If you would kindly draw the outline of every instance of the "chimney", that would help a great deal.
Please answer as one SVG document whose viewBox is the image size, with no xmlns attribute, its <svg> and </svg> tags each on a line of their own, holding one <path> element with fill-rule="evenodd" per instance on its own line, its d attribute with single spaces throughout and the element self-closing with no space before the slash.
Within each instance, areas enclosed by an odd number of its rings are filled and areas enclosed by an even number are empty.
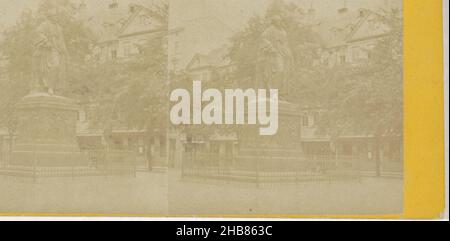
<svg viewBox="0 0 450 241">
<path fill-rule="evenodd" d="M 118 1 L 116 0 L 112 0 L 108 6 L 109 9 L 117 9 L 118 7 Z"/>
<path fill-rule="evenodd" d="M 133 14 L 134 13 L 135 13 L 138 7 L 138 6 L 134 4 L 130 4 L 129 7 L 129 13 Z"/>
<path fill-rule="evenodd" d="M 78 15 L 80 19 L 85 20 L 87 17 L 87 5 L 84 0 L 79 4 L 78 11 Z"/>
<path fill-rule="evenodd" d="M 310 5 L 308 12 L 308 18 L 311 20 L 315 19 L 316 15 L 316 11 L 313 5 L 314 1 L 313 3 L 314 0 L 311 0 Z"/>
<path fill-rule="evenodd" d="M 346 14 L 348 11 L 347 5 L 347 1 L 345 0 L 344 0 L 343 7 L 339 9 L 338 10 L 338 14 Z"/>
<path fill-rule="evenodd" d="M 385 10 L 391 11 L 390 10 L 392 9 L 391 2 L 388 0 L 384 0 L 383 6 Z"/>
<path fill-rule="evenodd" d="M 338 9 L 338 13 L 340 14 L 344 14 L 348 12 L 348 8 L 345 7 L 343 8 Z"/>
<path fill-rule="evenodd" d="M 315 18 L 316 14 L 316 10 L 314 9 L 309 9 L 308 12 L 308 16 L 311 18 Z"/>
<path fill-rule="evenodd" d="M 82 3 L 79 4 L 80 11 L 81 9 L 84 10 L 88 7 L 87 6 L 84 0 L 80 2 Z"/>
<path fill-rule="evenodd" d="M 358 11 L 360 19 L 361 18 L 362 18 L 366 16 L 367 11 L 364 9 L 359 9 Z"/>
</svg>

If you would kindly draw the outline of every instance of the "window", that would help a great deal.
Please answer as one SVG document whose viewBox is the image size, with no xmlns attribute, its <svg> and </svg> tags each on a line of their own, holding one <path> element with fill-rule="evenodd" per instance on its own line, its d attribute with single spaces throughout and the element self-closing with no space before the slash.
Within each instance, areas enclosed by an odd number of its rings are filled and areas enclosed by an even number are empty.
<svg viewBox="0 0 450 241">
<path fill-rule="evenodd" d="M 362 8 L 361 10 L 360 8 L 359 13 L 360 18 L 364 17 L 365 16 L 365 12 Z"/>
<path fill-rule="evenodd" d="M 339 59 L 340 63 L 342 64 L 346 63 L 346 58 L 345 54 L 344 54 L 340 56 Z"/>
<path fill-rule="evenodd" d="M 129 8 L 129 12 L 131 13 L 135 13 L 136 9 L 136 6 L 134 5 L 130 5 Z"/>
<path fill-rule="evenodd" d="M 197 81 L 201 80 L 201 78 L 200 74 L 192 74 L 192 79 L 193 81 Z"/>
<path fill-rule="evenodd" d="M 317 125 L 320 119 L 320 115 L 319 112 L 314 112 L 313 117 L 313 121 L 312 125 Z"/>
<path fill-rule="evenodd" d="M 209 81 L 209 76 L 208 72 L 203 72 L 202 75 L 202 80 L 206 82 Z"/>
<path fill-rule="evenodd" d="M 220 147 L 219 143 L 215 142 L 211 142 L 210 145 L 210 152 L 212 153 L 219 154 L 220 152 Z"/>
<path fill-rule="evenodd" d="M 302 118 L 302 123 L 303 127 L 309 127 L 309 117 L 306 115 L 305 114 Z"/>
<path fill-rule="evenodd" d="M 174 44 L 174 50 L 175 54 L 179 54 L 179 43 L 177 40 Z"/>
<path fill-rule="evenodd" d="M 178 61 L 175 57 L 173 60 L 172 58 L 172 68 L 175 70 L 179 69 L 178 68 Z"/>
<path fill-rule="evenodd" d="M 133 45 L 130 43 L 125 43 L 124 46 L 124 50 L 123 48 L 124 54 L 124 56 L 131 56 L 133 53 Z"/>
<path fill-rule="evenodd" d="M 113 9 L 118 8 L 118 4 L 117 0 L 113 0 L 109 5 L 109 9 Z"/>
<path fill-rule="evenodd" d="M 112 50 L 111 53 L 111 58 L 112 60 L 116 60 L 117 58 L 117 51 L 116 50 Z"/>
<path fill-rule="evenodd" d="M 139 17 L 139 21 L 141 25 L 146 25 L 150 24 L 150 20 L 148 16 L 142 15 L 140 16 Z"/>
<path fill-rule="evenodd" d="M 78 121 L 83 122 L 87 121 L 87 114 L 85 110 L 80 110 L 78 113 Z"/>
<path fill-rule="evenodd" d="M 119 114 L 115 111 L 114 111 L 111 116 L 111 120 L 119 120 Z"/>
<path fill-rule="evenodd" d="M 348 142 L 344 142 L 342 148 L 342 154 L 347 156 L 351 156 L 353 153 L 353 147 L 352 143 Z"/>
<path fill-rule="evenodd" d="M 166 138 L 163 134 L 161 137 L 160 135 L 160 155 L 161 157 L 165 157 L 166 155 Z"/>
<path fill-rule="evenodd" d="M 352 57 L 355 62 L 357 60 L 360 59 L 360 52 L 358 48 L 353 48 L 352 51 Z"/>
</svg>

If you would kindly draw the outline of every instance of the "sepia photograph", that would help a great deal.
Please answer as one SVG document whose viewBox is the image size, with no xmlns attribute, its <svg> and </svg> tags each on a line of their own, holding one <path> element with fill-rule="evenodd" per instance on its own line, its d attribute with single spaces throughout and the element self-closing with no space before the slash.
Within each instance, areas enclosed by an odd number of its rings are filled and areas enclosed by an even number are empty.
<svg viewBox="0 0 450 241">
<path fill-rule="evenodd" d="M 352 215 L 402 215 L 404 211 L 404 177 L 408 174 L 404 168 L 404 5 L 402 0 L 88 0 L 0 0 L 0 214 L 7 216 L 47 215 L 80 216 L 241 218 Z"/>
<path fill-rule="evenodd" d="M 169 25 L 169 75 L 171 91 L 181 88 L 192 92 L 192 108 L 181 112 L 192 112 L 192 120 L 169 128 L 168 190 L 170 214 L 197 215 L 278 215 L 397 214 L 403 211 L 403 76 L 402 1 L 347 1 L 217 0 L 172 0 L 170 4 Z M 260 135 L 261 122 L 251 122 L 261 118 L 261 103 L 265 112 L 273 112 L 268 103 L 277 107 L 277 123 L 277 129 L 269 135 Z M 208 87 L 228 96 L 210 101 Z M 196 110 L 203 119 L 211 117 L 216 121 L 209 125 L 202 121 L 195 123 Z M 262 95 L 267 101 L 260 96 L 260 89 L 278 91 L 277 99 L 267 93 Z M 196 106 L 195 93 L 203 91 L 202 103 Z M 251 116 L 256 105 L 259 118 Z M 177 97 L 171 105 L 178 110 Z M 227 122 L 229 113 L 234 121 Z M 274 125 L 270 121 L 262 127 Z"/>
<path fill-rule="evenodd" d="M 1 17 L 0 53 L 1 59 L 0 92 L 0 134 L 0 213 L 92 214 L 103 215 L 167 215 L 167 174 L 164 118 L 167 74 L 168 2 L 152 0 L 137 1 L 119 0 L 73 1 L 66 0 L 12 1 L 1 0 Z"/>
</svg>

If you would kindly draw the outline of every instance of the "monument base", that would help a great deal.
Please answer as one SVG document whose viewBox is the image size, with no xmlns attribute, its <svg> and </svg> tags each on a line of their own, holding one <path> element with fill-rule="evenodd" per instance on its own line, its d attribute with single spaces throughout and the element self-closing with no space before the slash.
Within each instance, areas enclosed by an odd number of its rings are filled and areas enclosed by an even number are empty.
<svg viewBox="0 0 450 241">
<path fill-rule="evenodd" d="M 259 133 L 259 127 L 251 126 L 246 126 L 241 131 L 239 141 L 240 145 L 237 157 L 237 164 L 241 167 L 247 168 L 252 171 L 259 169 L 259 171 L 275 172 L 280 171 L 290 171 L 295 169 L 300 163 L 292 160 L 298 159 L 303 154 L 301 146 L 301 114 L 298 106 L 289 102 L 279 101 L 279 126 L 277 134 L 270 136 L 261 136 Z"/>
<path fill-rule="evenodd" d="M 56 166 L 60 167 L 78 165 L 86 161 L 79 148 L 76 137 L 76 128 L 78 116 L 78 107 L 75 101 L 71 99 L 59 96 L 54 96 L 44 93 L 39 93 L 26 96 L 16 105 L 15 113 L 15 117 L 17 121 L 17 138 L 13 149 L 11 161 L 11 165 L 40 166 Z"/>
<path fill-rule="evenodd" d="M 278 118 L 278 129 L 276 134 L 271 136 L 262 136 L 259 132 L 259 126 L 251 125 L 245 125 L 240 134 L 240 139 L 241 147 L 248 148 L 260 148 L 265 150 L 274 149 L 287 149 L 300 150 L 301 146 L 301 116 L 299 108 L 297 105 L 284 101 L 279 101 L 278 110 L 279 117 Z"/>
</svg>

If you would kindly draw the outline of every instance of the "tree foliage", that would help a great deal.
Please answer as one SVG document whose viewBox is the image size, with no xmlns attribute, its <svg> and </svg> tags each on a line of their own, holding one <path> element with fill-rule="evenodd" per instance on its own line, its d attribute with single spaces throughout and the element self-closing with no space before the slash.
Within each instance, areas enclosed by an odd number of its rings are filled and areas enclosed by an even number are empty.
<svg viewBox="0 0 450 241">
<path fill-rule="evenodd" d="M 308 16 L 306 12 L 294 4 L 281 1 L 274 1 L 264 16 L 255 16 L 249 20 L 245 28 L 233 36 L 230 57 L 236 68 L 233 78 L 240 87 L 245 86 L 246 81 L 253 81 L 258 75 L 258 44 L 264 31 L 268 26 L 269 19 L 274 15 L 281 16 L 283 27 L 288 35 L 289 44 L 294 56 L 294 70 L 289 81 L 289 85 L 292 90 L 288 100 L 301 106 L 316 109 L 322 113 L 319 124 L 319 130 L 324 134 L 328 134 L 336 137 L 347 134 L 370 135 L 398 135 L 402 134 L 403 106 L 403 87 L 402 20 L 399 16 L 399 10 L 387 11 L 377 14 L 377 20 L 389 27 L 390 32 L 377 40 L 375 48 L 370 51 L 370 57 L 368 61 L 361 61 L 359 65 L 343 64 L 331 68 L 315 63 L 319 60 L 322 47 L 322 40 L 310 25 L 304 23 Z"/>
<path fill-rule="evenodd" d="M 96 39 L 90 30 L 81 19 L 77 18 L 78 8 L 69 0 L 41 0 L 38 10 L 34 12 L 30 11 L 24 12 L 15 25 L 11 26 L 5 33 L 0 44 L 0 52 L 8 61 L 7 72 L 10 77 L 1 82 L 1 94 L 0 111 L 4 120 L 12 110 L 14 105 L 28 92 L 28 84 L 31 80 L 32 40 L 35 34 L 35 29 L 43 19 L 50 7 L 56 7 L 58 14 L 58 22 L 63 29 L 70 60 L 68 68 L 68 89 L 66 95 L 93 106 L 93 111 L 90 115 L 93 127 L 106 128 L 118 123 L 131 128 L 145 128 L 151 126 L 161 126 L 165 123 L 167 83 L 167 52 L 168 4 L 162 4 L 158 5 L 154 4 L 147 10 L 151 17 L 161 23 L 161 31 L 157 33 L 144 44 L 136 46 L 139 50 L 140 54 L 127 61 L 106 62 L 102 63 L 92 58 Z"/>
<path fill-rule="evenodd" d="M 66 92 L 71 97 L 74 93 L 75 83 L 78 82 L 79 72 L 83 65 L 85 58 L 90 52 L 90 46 L 93 41 L 91 33 L 76 16 L 78 8 L 68 0 L 41 0 L 37 11 L 28 10 L 23 12 L 15 24 L 5 30 L 2 34 L 0 41 L 0 56 L 6 60 L 7 64 L 6 68 L 7 78 L 2 78 L 0 93 L 1 97 L 0 102 L 0 113 L 2 113 L 2 118 L 0 118 L 0 124 L 4 124 L 8 122 L 14 105 L 29 91 L 29 84 L 32 79 L 32 60 L 33 48 L 32 44 L 36 34 L 35 30 L 43 20 L 47 12 L 52 8 L 56 8 L 58 22 L 63 30 L 67 47 L 69 54 L 68 78 L 69 88 Z"/>
<path fill-rule="evenodd" d="M 129 128 L 134 128 L 142 130 L 146 130 L 151 133 L 157 129 L 165 128 L 167 122 L 168 102 L 167 92 L 168 92 L 167 46 L 168 36 L 168 4 L 155 5 L 149 10 L 149 14 L 160 22 L 159 32 L 155 33 L 141 45 L 135 45 L 139 50 L 139 54 L 127 60 L 122 61 L 96 62 L 92 63 L 89 72 L 89 82 L 80 87 L 91 102 L 96 104 L 93 125 L 99 128 L 106 129 L 116 125 Z"/>
<path fill-rule="evenodd" d="M 386 12 L 378 19 L 391 28 L 388 34 L 377 41 L 375 48 L 370 51 L 368 62 L 358 66 L 344 65 L 328 70 L 321 75 L 322 81 L 319 85 L 321 90 L 317 96 L 321 100 L 321 104 L 326 110 L 320 125 L 321 129 L 334 136 L 349 134 L 356 134 L 382 136 L 397 136 L 402 134 L 403 127 L 403 48 L 402 19 L 394 12 Z"/>
<path fill-rule="evenodd" d="M 230 56 L 232 63 L 236 66 L 236 70 L 233 76 L 240 86 L 253 83 L 258 77 L 259 54 L 261 51 L 260 46 L 263 32 L 270 26 L 272 17 L 276 16 L 281 18 L 283 28 L 288 36 L 289 47 L 292 52 L 296 66 L 301 66 L 302 70 L 312 67 L 313 59 L 317 57 L 314 51 L 310 51 L 318 47 L 317 42 L 317 36 L 313 31 L 310 25 L 306 24 L 306 20 L 308 16 L 307 12 L 293 3 L 286 3 L 283 1 L 274 1 L 269 7 L 263 16 L 253 16 L 248 22 L 244 29 L 236 33 L 231 40 L 232 44 L 230 50 Z M 291 76 L 290 83 L 300 81 Z"/>
</svg>

